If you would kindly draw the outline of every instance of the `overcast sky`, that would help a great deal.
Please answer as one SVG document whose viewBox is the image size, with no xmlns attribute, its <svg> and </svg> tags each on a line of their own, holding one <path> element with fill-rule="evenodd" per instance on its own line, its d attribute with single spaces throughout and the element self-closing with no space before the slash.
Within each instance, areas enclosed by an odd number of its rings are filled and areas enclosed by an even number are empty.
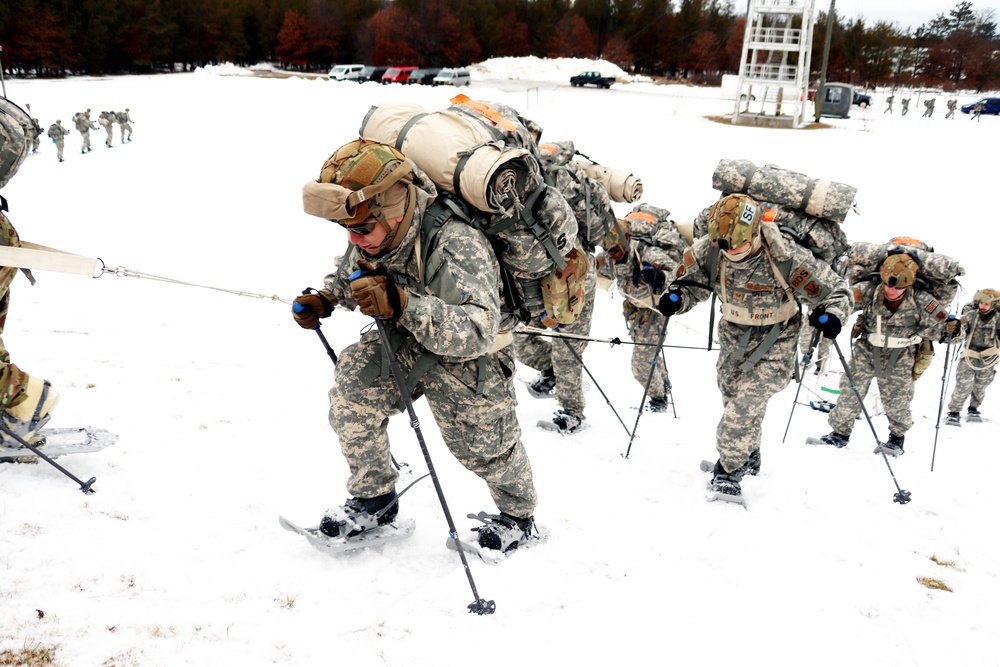
<svg viewBox="0 0 1000 667">
<path fill-rule="evenodd" d="M 886 21 L 897 24 L 902 28 L 916 28 L 932 20 L 939 14 L 947 14 L 958 4 L 960 0 L 836 0 L 835 8 L 840 17 L 851 19 L 862 16 L 868 26 L 878 21 Z M 996 18 L 1000 19 L 1000 0 L 972 0 L 973 10 L 994 10 Z M 828 11 L 831 0 L 814 0 L 817 11 Z"/>
</svg>

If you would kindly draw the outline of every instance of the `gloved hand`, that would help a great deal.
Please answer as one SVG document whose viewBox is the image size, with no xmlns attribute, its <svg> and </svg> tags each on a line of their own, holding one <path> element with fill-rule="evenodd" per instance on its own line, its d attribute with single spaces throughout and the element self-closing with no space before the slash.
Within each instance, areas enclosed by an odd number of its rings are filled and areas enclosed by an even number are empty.
<svg viewBox="0 0 1000 667">
<path fill-rule="evenodd" d="M 665 277 L 663 272 L 657 268 L 644 263 L 642 269 L 640 270 L 641 280 L 652 287 L 655 292 L 661 289 L 665 282 Z"/>
<path fill-rule="evenodd" d="M 292 309 L 294 319 L 303 329 L 315 329 L 320 325 L 319 318 L 326 318 L 332 313 L 333 303 L 327 294 L 319 291 L 305 294 L 295 299 Z"/>
<path fill-rule="evenodd" d="M 825 307 L 821 306 L 812 311 L 808 320 L 810 325 L 819 330 L 825 338 L 831 339 L 835 339 L 842 329 L 842 324 L 840 320 L 836 315 L 826 312 Z"/>
<path fill-rule="evenodd" d="M 352 294 L 361 312 L 368 316 L 386 319 L 392 319 L 400 317 L 405 309 L 408 297 L 407 292 L 396 284 L 394 279 L 389 271 L 383 267 L 377 267 L 363 259 L 359 259 L 358 264 L 360 270 L 351 275 Z"/>
<path fill-rule="evenodd" d="M 948 343 L 953 341 L 960 331 L 960 321 L 953 315 L 949 315 L 948 319 L 945 325 L 945 330 L 939 342 Z"/>
<path fill-rule="evenodd" d="M 678 312 L 682 306 L 682 298 L 680 292 L 675 291 L 671 291 L 661 295 L 657 308 L 661 314 L 668 318 Z"/>
</svg>

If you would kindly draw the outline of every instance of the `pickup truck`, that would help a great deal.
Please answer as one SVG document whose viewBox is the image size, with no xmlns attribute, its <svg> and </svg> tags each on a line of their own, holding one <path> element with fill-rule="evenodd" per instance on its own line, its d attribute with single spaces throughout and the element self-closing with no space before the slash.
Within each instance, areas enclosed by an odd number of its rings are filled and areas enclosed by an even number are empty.
<svg viewBox="0 0 1000 667">
<path fill-rule="evenodd" d="M 616 79 L 612 77 L 603 77 L 599 72 L 593 71 L 586 71 L 570 78 L 571 87 L 584 86 L 590 84 L 606 89 L 616 82 Z"/>
</svg>

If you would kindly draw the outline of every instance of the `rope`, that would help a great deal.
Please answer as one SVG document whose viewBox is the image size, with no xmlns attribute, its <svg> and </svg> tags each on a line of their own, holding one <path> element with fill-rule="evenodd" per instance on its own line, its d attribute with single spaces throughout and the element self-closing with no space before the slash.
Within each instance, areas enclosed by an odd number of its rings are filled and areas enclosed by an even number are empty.
<svg viewBox="0 0 1000 667">
<path fill-rule="evenodd" d="M 173 284 L 206 289 L 232 294 L 238 296 L 269 300 L 289 304 L 293 303 L 293 299 L 283 298 L 277 295 L 268 295 L 195 283 L 141 272 L 122 267 L 110 268 L 106 266 L 102 260 L 98 259 L 101 263 L 101 273 L 95 279 L 105 274 L 112 274 L 118 277 L 126 277 L 151 280 Z"/>
</svg>

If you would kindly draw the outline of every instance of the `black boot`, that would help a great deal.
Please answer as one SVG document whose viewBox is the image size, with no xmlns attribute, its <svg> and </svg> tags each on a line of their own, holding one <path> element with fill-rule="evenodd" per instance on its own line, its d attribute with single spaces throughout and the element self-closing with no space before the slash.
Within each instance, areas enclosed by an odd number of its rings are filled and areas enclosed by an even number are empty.
<svg viewBox="0 0 1000 667">
<path fill-rule="evenodd" d="M 347 500 L 344 505 L 328 509 L 321 520 L 319 528 L 321 532 L 330 537 L 353 537 L 367 531 L 393 522 L 398 514 L 398 502 L 395 490 L 370 499 L 352 498 Z"/>
<path fill-rule="evenodd" d="M 552 368 L 543 371 L 532 381 L 527 385 L 529 393 L 536 398 L 550 398 L 555 396 L 556 379 Z"/>
<path fill-rule="evenodd" d="M 522 520 L 505 513 L 497 515 L 486 515 L 489 521 L 486 525 L 478 527 L 478 544 L 483 548 L 495 550 L 505 553 L 515 550 L 518 546 L 535 536 L 535 530 L 533 516 Z"/>
<path fill-rule="evenodd" d="M 890 434 L 888 441 L 875 449 L 875 453 L 883 452 L 889 456 L 898 457 L 904 453 L 903 448 L 905 436 L 903 435 Z"/>
<path fill-rule="evenodd" d="M 819 438 L 823 443 L 833 445 L 838 448 L 842 448 L 848 445 L 850 435 L 844 435 L 836 432 L 832 432 Z"/>
<path fill-rule="evenodd" d="M 713 471 L 713 478 L 710 484 L 710 490 L 722 494 L 734 496 L 742 496 L 740 482 L 742 478 L 742 468 L 731 473 L 727 473 L 721 464 L 721 461 L 717 461 Z"/>
</svg>

